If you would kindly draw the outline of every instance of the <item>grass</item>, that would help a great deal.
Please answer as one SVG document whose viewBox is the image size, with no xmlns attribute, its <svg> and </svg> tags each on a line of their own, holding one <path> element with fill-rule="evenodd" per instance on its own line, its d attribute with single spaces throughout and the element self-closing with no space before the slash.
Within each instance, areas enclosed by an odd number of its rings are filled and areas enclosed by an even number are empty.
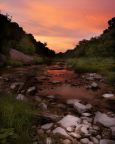
<svg viewBox="0 0 115 144">
<path fill-rule="evenodd" d="M 0 142 L 1 144 L 3 140 L 4 141 L 8 144 L 12 143 L 13 144 L 27 144 L 31 143 L 31 139 L 30 132 L 32 124 L 33 110 L 31 106 L 25 102 L 21 102 L 16 100 L 14 96 L 0 96 Z M 12 140 L 14 141 L 9 141 L 9 137 Z"/>
<path fill-rule="evenodd" d="M 19 61 L 15 60 L 8 59 L 10 60 L 7 61 L 7 65 L 10 66 L 15 67 L 19 67 L 23 66 L 23 63 Z"/>
<path fill-rule="evenodd" d="M 68 65 L 72 67 L 76 72 L 81 73 L 96 72 L 97 72 L 106 76 L 108 81 L 111 82 L 115 82 L 115 59 L 113 58 L 101 58 L 103 57 L 94 58 L 96 57 L 92 58 L 82 57 L 84 58 L 75 58 L 67 60 Z"/>
</svg>

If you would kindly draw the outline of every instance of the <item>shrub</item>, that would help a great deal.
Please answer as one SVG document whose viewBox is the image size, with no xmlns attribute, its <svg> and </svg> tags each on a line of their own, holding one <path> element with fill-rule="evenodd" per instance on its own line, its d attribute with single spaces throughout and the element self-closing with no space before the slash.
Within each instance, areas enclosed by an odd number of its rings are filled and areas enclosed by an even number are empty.
<svg viewBox="0 0 115 144">
<path fill-rule="evenodd" d="M 19 61 L 15 60 L 8 59 L 10 60 L 7 61 L 7 65 L 15 67 L 18 67 L 23 66 L 23 63 Z"/>
</svg>

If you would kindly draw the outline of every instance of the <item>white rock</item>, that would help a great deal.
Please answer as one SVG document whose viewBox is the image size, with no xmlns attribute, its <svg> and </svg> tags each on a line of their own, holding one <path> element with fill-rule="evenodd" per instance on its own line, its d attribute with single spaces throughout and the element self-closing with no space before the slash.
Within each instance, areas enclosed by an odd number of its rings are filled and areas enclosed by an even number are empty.
<svg viewBox="0 0 115 144">
<path fill-rule="evenodd" d="M 115 126 L 115 117 L 113 118 L 107 116 L 107 115 L 100 112 L 97 112 L 94 119 L 94 124 L 99 123 L 104 126 L 107 127 L 111 127 Z"/>
<path fill-rule="evenodd" d="M 89 139 L 87 138 L 83 138 L 85 139 L 81 139 L 80 142 L 83 144 L 88 144 L 89 143 Z"/>
<path fill-rule="evenodd" d="M 106 139 L 102 139 L 101 141 L 100 139 L 100 144 L 115 144 L 115 141 Z"/>
<path fill-rule="evenodd" d="M 46 97 L 50 99 L 55 99 L 55 96 L 54 95 L 50 95 Z"/>
<path fill-rule="evenodd" d="M 88 144 L 95 144 L 93 142 L 89 141 Z"/>
<path fill-rule="evenodd" d="M 82 113 L 82 116 L 89 117 L 92 115 L 89 113 Z"/>
<path fill-rule="evenodd" d="M 16 98 L 16 99 L 21 101 L 25 100 L 25 96 L 21 94 L 18 94 Z"/>
<path fill-rule="evenodd" d="M 113 127 L 111 127 L 112 135 L 113 136 L 115 137 L 115 126 Z"/>
<path fill-rule="evenodd" d="M 49 124 L 42 125 L 41 128 L 45 130 L 46 130 L 50 129 L 53 125 L 53 123 L 47 123 Z"/>
<path fill-rule="evenodd" d="M 81 128 L 81 133 L 85 135 L 89 135 L 89 131 L 88 130 L 89 126 L 87 125 L 83 125 Z"/>
<path fill-rule="evenodd" d="M 98 88 L 98 84 L 95 82 L 94 81 L 91 85 L 91 88 Z"/>
<path fill-rule="evenodd" d="M 32 87 L 30 87 L 27 91 L 28 94 L 36 90 L 36 87 L 34 86 Z"/>
<path fill-rule="evenodd" d="M 64 129 L 60 127 L 57 127 L 57 128 L 53 130 L 53 134 L 58 134 L 62 135 L 66 137 L 70 137 Z"/>
<path fill-rule="evenodd" d="M 92 107 L 91 106 L 90 104 L 84 105 L 78 102 L 75 102 L 74 104 L 74 108 L 81 114 L 85 112 Z"/>
<path fill-rule="evenodd" d="M 71 132 L 73 133 L 70 133 L 71 136 L 78 139 L 81 138 L 81 135 L 77 133 Z"/>
<path fill-rule="evenodd" d="M 47 110 L 47 105 L 45 103 L 41 103 L 40 105 L 43 110 Z"/>
<path fill-rule="evenodd" d="M 101 96 L 107 99 L 110 99 L 115 98 L 114 94 L 104 94 Z"/>
<path fill-rule="evenodd" d="M 77 126 L 81 121 L 81 119 L 77 117 L 70 115 L 65 116 L 62 120 L 61 120 L 57 123 L 61 124 L 63 127 L 67 128 L 68 127 Z"/>
</svg>

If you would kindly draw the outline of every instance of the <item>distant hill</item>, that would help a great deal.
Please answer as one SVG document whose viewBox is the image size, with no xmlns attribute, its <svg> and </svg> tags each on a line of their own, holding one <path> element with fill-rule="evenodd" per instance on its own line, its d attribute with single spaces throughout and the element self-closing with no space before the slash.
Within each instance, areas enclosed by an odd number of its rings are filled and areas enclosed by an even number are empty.
<svg viewBox="0 0 115 144">
<path fill-rule="evenodd" d="M 12 22 L 11 16 L 7 15 L 0 14 L 0 58 L 1 60 L 4 56 L 8 57 L 11 49 L 15 49 L 19 51 L 25 53 L 23 54 L 33 55 L 37 55 L 41 56 L 50 57 L 50 58 L 54 56 L 55 56 L 55 52 L 52 50 L 51 50 L 48 48 L 46 43 L 41 43 L 43 42 L 37 41 L 35 40 L 32 34 L 29 34 L 24 31 L 22 27 L 19 26 L 16 22 Z"/>
<path fill-rule="evenodd" d="M 94 37 L 89 40 L 83 39 L 85 40 L 80 41 L 78 45 L 76 45 L 76 47 L 72 50 L 67 50 L 63 55 L 66 57 L 90 57 L 88 56 L 93 57 L 91 56 L 95 57 L 99 56 L 100 57 L 115 57 L 115 17 L 113 18 L 112 19 L 108 21 L 108 28 L 105 30 L 103 32 L 100 36 L 96 37 Z"/>
</svg>

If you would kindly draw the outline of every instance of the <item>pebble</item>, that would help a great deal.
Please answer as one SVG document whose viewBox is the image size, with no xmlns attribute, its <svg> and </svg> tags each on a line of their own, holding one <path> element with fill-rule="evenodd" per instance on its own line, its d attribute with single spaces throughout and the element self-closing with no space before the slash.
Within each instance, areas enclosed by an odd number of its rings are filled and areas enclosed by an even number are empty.
<svg viewBox="0 0 115 144">
<path fill-rule="evenodd" d="M 89 143 L 89 139 L 87 138 L 83 138 L 85 139 L 81 139 L 80 142 L 83 144 L 88 144 Z"/>
</svg>

